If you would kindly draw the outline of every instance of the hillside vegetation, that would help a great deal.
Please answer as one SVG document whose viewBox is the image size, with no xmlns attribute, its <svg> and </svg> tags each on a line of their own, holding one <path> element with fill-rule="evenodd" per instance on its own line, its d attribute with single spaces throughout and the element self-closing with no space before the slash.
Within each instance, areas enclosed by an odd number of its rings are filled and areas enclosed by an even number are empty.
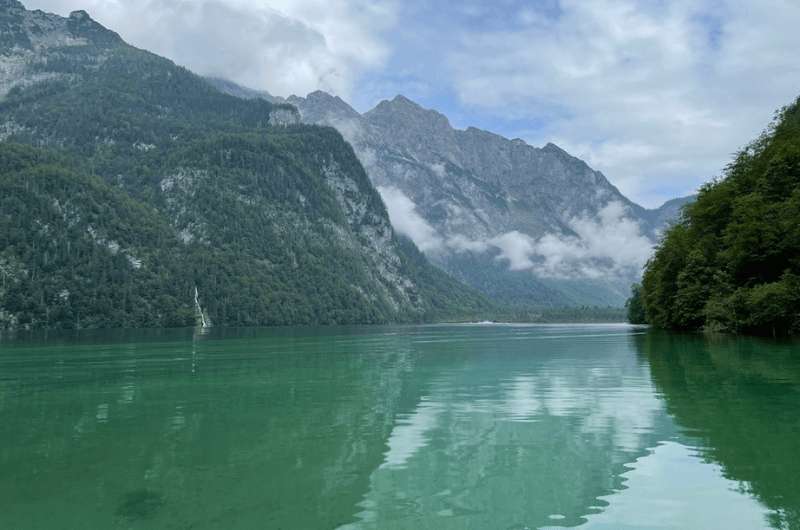
<svg viewBox="0 0 800 530">
<path fill-rule="evenodd" d="M 683 220 L 668 231 L 646 267 L 641 287 L 634 287 L 634 298 L 629 303 L 632 320 L 642 320 L 659 327 L 684 330 L 705 329 L 742 333 L 780 335 L 800 333 L 800 100 L 782 110 L 773 123 L 757 140 L 738 153 L 721 178 L 703 186 L 695 203 L 685 207 Z"/>
</svg>

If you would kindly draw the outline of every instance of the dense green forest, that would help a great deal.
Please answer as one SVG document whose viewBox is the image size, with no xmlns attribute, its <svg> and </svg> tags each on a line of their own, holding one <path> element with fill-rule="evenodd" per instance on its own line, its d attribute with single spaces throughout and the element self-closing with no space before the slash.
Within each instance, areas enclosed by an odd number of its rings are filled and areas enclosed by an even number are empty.
<svg viewBox="0 0 800 530">
<path fill-rule="evenodd" d="M 646 267 L 641 286 L 635 286 L 628 308 L 631 321 L 645 321 L 658 327 L 685 330 L 705 329 L 729 332 L 773 335 L 800 334 L 800 99 L 778 113 L 772 125 L 755 141 L 738 153 L 721 178 L 707 184 L 701 189 L 697 201 L 684 209 L 683 219 L 666 233 Z"/>
<path fill-rule="evenodd" d="M 194 323 L 198 315 L 194 301 L 195 287 L 204 313 L 215 326 L 405 322 L 469 317 L 491 307 L 485 299 L 432 266 L 411 243 L 394 235 L 384 205 L 350 147 L 335 130 L 273 119 L 295 113 L 294 108 L 223 95 L 201 78 L 163 58 L 129 46 L 116 35 L 80 13 L 64 18 L 13 8 L 3 22 L 16 30 L 15 43 L 0 43 L 0 53 L 18 57 L 27 70 L 0 102 L 0 123 L 5 127 L 0 144 L 0 328 L 59 328 L 181 326 Z M 61 31 L 82 44 L 59 45 L 65 38 L 43 38 L 36 25 L 53 32 Z"/>
<path fill-rule="evenodd" d="M 0 142 L 0 327 L 65 328 L 179 326 L 195 324 L 194 287 L 198 288 L 203 307 L 213 323 L 221 325 L 371 323 L 393 321 L 415 321 L 472 315 L 489 305 L 431 266 L 410 242 L 397 240 L 404 249 L 402 269 L 420 285 L 420 310 L 390 307 L 391 300 L 365 299 L 355 290 L 370 283 L 362 257 L 317 240 L 313 233 L 279 241 L 271 229 L 264 230 L 256 211 L 242 212 L 242 219 L 231 228 L 230 223 L 220 224 L 220 233 L 209 232 L 208 241 L 184 242 L 167 215 L 97 177 L 83 173 L 69 157 L 22 145 Z M 198 199 L 197 206 L 236 219 L 235 204 L 224 202 L 224 194 L 208 193 L 220 201 L 219 205 L 209 198 Z"/>
</svg>

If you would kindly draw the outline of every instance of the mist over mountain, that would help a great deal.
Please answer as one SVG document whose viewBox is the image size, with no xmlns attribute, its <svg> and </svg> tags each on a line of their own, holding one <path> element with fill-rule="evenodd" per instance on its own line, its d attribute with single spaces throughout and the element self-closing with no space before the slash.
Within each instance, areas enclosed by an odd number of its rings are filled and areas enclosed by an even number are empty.
<svg viewBox="0 0 800 530">
<path fill-rule="evenodd" d="M 538 149 L 517 138 L 512 140 L 477 128 L 454 129 L 445 115 L 422 107 L 402 95 L 383 102 L 362 115 L 340 98 L 318 90 L 304 97 L 292 96 L 284 101 L 298 108 L 304 122 L 334 126 L 351 144 L 386 205 L 396 231 L 408 235 L 435 264 L 496 300 L 526 306 L 591 305 L 621 305 L 628 296 L 630 284 L 636 281 L 661 231 L 679 216 L 681 207 L 694 197 L 678 198 L 650 211 L 629 200 L 602 174 L 552 143 Z M 213 80 L 219 89 L 234 94 L 239 91 Z"/>
</svg>

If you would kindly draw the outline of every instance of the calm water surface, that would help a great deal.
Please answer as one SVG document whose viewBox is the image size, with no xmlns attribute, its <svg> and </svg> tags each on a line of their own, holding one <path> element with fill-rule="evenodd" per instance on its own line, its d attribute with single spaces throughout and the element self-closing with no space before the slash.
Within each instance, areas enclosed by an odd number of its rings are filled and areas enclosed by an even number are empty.
<svg viewBox="0 0 800 530">
<path fill-rule="evenodd" d="M 425 327 L 250 330 L 127 332 L 39 336 L 0 340 L 0 529 L 507 529 L 576 527 L 590 529 L 800 529 L 800 344 L 672 335 L 623 326 L 556 326 L 466 325 Z"/>
</svg>

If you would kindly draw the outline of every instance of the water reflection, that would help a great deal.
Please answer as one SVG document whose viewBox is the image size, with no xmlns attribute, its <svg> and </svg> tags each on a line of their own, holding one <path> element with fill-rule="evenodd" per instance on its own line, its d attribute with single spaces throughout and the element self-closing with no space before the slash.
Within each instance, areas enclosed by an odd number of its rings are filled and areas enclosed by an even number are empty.
<svg viewBox="0 0 800 530">
<path fill-rule="evenodd" d="M 608 505 L 606 509 L 588 517 L 588 522 L 579 528 L 583 530 L 660 529 L 700 529 L 753 530 L 768 527 L 763 507 L 755 500 L 741 493 L 736 482 L 725 479 L 719 466 L 698 461 L 698 455 L 695 450 L 673 441 L 660 444 L 647 455 L 638 459 L 624 475 L 626 488 L 604 498 Z"/>
<path fill-rule="evenodd" d="M 600 499 L 623 487 L 625 466 L 647 453 L 647 448 L 675 433 L 654 391 L 647 364 L 636 356 L 629 334 L 613 328 L 521 328 L 470 330 L 476 340 L 460 341 L 457 334 L 448 342 L 421 337 L 414 344 L 424 350 L 416 370 L 435 372 L 414 409 L 398 414 L 382 463 L 371 475 L 369 489 L 360 504 L 359 520 L 349 528 L 531 528 L 549 525 L 577 526 L 608 502 Z"/>
<path fill-rule="evenodd" d="M 130 333 L 0 342 L 0 528 L 436 528 L 595 528 L 797 528 L 800 502 L 797 465 L 799 363 L 794 345 L 662 335 L 624 326 L 435 326 L 398 328 L 219 330 L 194 335 L 191 330 L 138 335 Z"/>
<path fill-rule="evenodd" d="M 659 391 L 663 393 L 669 413 L 674 416 L 686 438 L 696 444 L 702 457 L 719 465 L 727 478 L 737 482 L 739 489 L 752 495 L 771 509 L 769 521 L 773 528 L 800 529 L 800 460 L 797 456 L 800 448 L 800 344 L 796 342 L 779 342 L 748 338 L 714 337 L 652 333 L 637 339 L 637 347 L 649 360 L 653 377 Z"/>
</svg>

